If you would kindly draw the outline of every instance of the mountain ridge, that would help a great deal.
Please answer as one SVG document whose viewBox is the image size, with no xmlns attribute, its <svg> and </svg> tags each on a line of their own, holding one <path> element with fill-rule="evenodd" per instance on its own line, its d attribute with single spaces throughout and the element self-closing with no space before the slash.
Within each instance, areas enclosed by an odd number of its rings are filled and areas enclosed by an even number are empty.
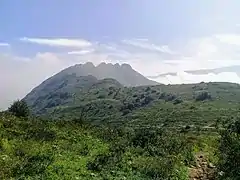
<svg viewBox="0 0 240 180">
<path fill-rule="evenodd" d="M 151 80 L 147 78 L 135 70 L 128 64 L 124 63 L 120 65 L 119 63 L 114 64 L 110 63 L 107 63 L 103 62 L 95 66 L 92 62 L 87 62 L 83 64 L 77 64 L 73 66 L 71 66 L 63 70 L 57 74 L 55 75 L 62 74 L 76 74 L 76 76 L 82 76 L 91 75 L 95 77 L 100 80 L 103 79 L 107 78 L 111 78 L 115 79 L 123 85 L 126 86 L 135 86 L 152 85 L 156 85 L 160 83 Z"/>
</svg>

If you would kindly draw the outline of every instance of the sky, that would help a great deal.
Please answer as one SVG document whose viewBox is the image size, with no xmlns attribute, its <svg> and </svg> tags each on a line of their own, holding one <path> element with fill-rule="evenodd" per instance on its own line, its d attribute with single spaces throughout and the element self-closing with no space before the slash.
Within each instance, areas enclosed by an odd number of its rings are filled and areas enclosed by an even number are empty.
<svg viewBox="0 0 240 180">
<path fill-rule="evenodd" d="M 162 83 L 171 84 L 217 81 L 223 81 L 240 83 L 240 78 L 236 72 L 228 72 L 201 74 L 191 74 L 184 71 L 219 68 L 231 66 L 240 66 L 240 0 L 203 0 L 199 1 L 187 0 L 103 0 L 99 1 L 95 0 L 50 0 L 21 1 L 11 0 L 0 0 L 0 108 L 6 108 L 15 99 L 24 97 L 30 90 L 52 75 L 69 66 L 90 61 L 97 65 L 101 62 L 120 63 L 128 63 L 136 70 L 146 76 L 154 76 L 175 71 L 176 75 L 168 75 L 153 79 Z"/>
</svg>

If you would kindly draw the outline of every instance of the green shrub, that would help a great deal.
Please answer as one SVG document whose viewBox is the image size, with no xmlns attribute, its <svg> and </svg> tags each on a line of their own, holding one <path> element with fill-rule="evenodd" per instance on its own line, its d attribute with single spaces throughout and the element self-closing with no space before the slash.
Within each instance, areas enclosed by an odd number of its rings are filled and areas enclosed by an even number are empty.
<svg viewBox="0 0 240 180">
<path fill-rule="evenodd" d="M 145 90 L 145 92 L 147 92 L 151 90 L 150 86 L 149 88 L 148 86 Z"/>
<path fill-rule="evenodd" d="M 164 99 L 166 95 L 166 93 L 164 92 L 160 94 L 159 99 Z"/>
<path fill-rule="evenodd" d="M 103 94 L 101 94 L 97 97 L 100 99 L 104 99 L 106 96 Z"/>
<path fill-rule="evenodd" d="M 166 99 L 164 100 L 168 102 L 169 101 L 174 101 L 172 100 L 176 99 L 176 95 L 172 94 L 167 94 L 167 97 L 166 95 L 164 99 Z"/>
<path fill-rule="evenodd" d="M 12 113 L 14 115 L 18 117 L 25 117 L 29 116 L 30 112 L 28 106 L 26 102 L 22 100 L 18 100 L 16 101 L 9 107 L 8 111 Z"/>
<path fill-rule="evenodd" d="M 195 96 L 195 100 L 198 101 L 210 100 L 212 98 L 210 93 L 207 91 L 200 91 L 196 93 Z"/>
<path fill-rule="evenodd" d="M 184 101 L 180 98 L 178 98 L 174 100 L 173 103 L 174 105 L 182 103 Z"/>
<path fill-rule="evenodd" d="M 43 175 L 47 169 L 47 168 L 53 161 L 53 156 L 48 154 L 44 155 L 39 155 L 41 154 L 37 155 L 27 157 L 26 156 L 24 161 L 16 165 L 16 166 L 13 170 L 13 176 L 17 177 L 15 176 L 25 175 L 25 177 L 27 177 L 41 174 Z"/>
<path fill-rule="evenodd" d="M 157 139 L 156 133 L 155 131 L 151 131 L 148 129 L 139 129 L 135 134 L 135 135 L 132 139 L 133 146 L 137 147 L 138 146 L 142 148 L 143 148 L 149 144 L 153 143 L 157 140 L 156 137 Z"/>
<path fill-rule="evenodd" d="M 148 96 L 144 97 L 144 98 L 141 103 L 141 106 L 145 106 L 149 104 L 149 103 L 153 101 L 153 98 L 151 96 Z"/>
<path fill-rule="evenodd" d="M 223 172 L 222 176 L 220 176 L 220 179 L 227 179 L 231 180 L 240 179 L 240 130 L 240 120 L 239 120 L 234 123 L 228 127 L 225 131 L 221 132 L 221 137 L 219 149 L 220 155 L 219 166 L 219 170 Z"/>
</svg>

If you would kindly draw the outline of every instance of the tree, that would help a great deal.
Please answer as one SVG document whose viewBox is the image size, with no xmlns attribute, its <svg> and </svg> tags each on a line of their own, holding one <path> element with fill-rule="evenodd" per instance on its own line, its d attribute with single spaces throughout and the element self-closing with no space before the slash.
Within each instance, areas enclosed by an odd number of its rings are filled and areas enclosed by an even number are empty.
<svg viewBox="0 0 240 180">
<path fill-rule="evenodd" d="M 15 115 L 15 116 L 20 117 L 25 117 L 29 116 L 30 112 L 28 106 L 26 102 L 22 100 L 18 100 L 14 102 L 8 109 L 8 111 Z"/>
<path fill-rule="evenodd" d="M 198 101 L 210 100 L 211 98 L 211 94 L 207 91 L 199 91 L 201 92 L 197 92 L 195 96 L 195 100 Z"/>
<path fill-rule="evenodd" d="M 173 102 L 174 105 L 182 103 L 184 101 L 180 98 L 176 98 Z"/>
<path fill-rule="evenodd" d="M 154 100 L 151 96 L 147 96 L 142 100 L 141 105 L 144 106 L 148 105 L 150 102 Z"/>
<path fill-rule="evenodd" d="M 165 98 L 164 98 L 166 102 L 172 101 L 177 98 L 176 95 L 170 93 L 166 95 Z"/>
</svg>

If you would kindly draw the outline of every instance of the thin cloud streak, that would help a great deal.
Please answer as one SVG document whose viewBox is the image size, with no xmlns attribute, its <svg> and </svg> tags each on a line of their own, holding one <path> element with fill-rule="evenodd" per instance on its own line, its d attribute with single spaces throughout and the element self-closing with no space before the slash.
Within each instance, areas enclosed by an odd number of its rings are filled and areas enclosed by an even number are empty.
<svg viewBox="0 0 240 180">
<path fill-rule="evenodd" d="M 56 47 L 64 47 L 81 48 L 88 47 L 92 45 L 93 44 L 88 41 L 83 39 L 75 39 L 57 38 L 32 38 L 22 37 L 24 38 L 20 38 L 20 41 L 29 43 L 33 43 L 35 44 L 51 46 Z"/>
<path fill-rule="evenodd" d="M 2 42 L 0 42 L 0 46 L 2 46 L 9 47 L 10 45 L 10 44 Z"/>
<path fill-rule="evenodd" d="M 75 51 L 71 51 L 66 54 L 73 55 L 82 55 L 86 54 L 91 53 L 95 50 L 93 49 L 88 49 L 90 50 L 85 50 Z"/>
<path fill-rule="evenodd" d="M 148 50 L 157 51 L 164 53 L 171 54 L 175 54 L 175 52 L 173 51 L 166 45 L 159 46 L 149 42 L 149 41 L 145 39 L 143 40 L 138 40 L 134 39 L 136 40 L 122 40 L 123 43 L 129 45 L 141 48 Z"/>
</svg>

